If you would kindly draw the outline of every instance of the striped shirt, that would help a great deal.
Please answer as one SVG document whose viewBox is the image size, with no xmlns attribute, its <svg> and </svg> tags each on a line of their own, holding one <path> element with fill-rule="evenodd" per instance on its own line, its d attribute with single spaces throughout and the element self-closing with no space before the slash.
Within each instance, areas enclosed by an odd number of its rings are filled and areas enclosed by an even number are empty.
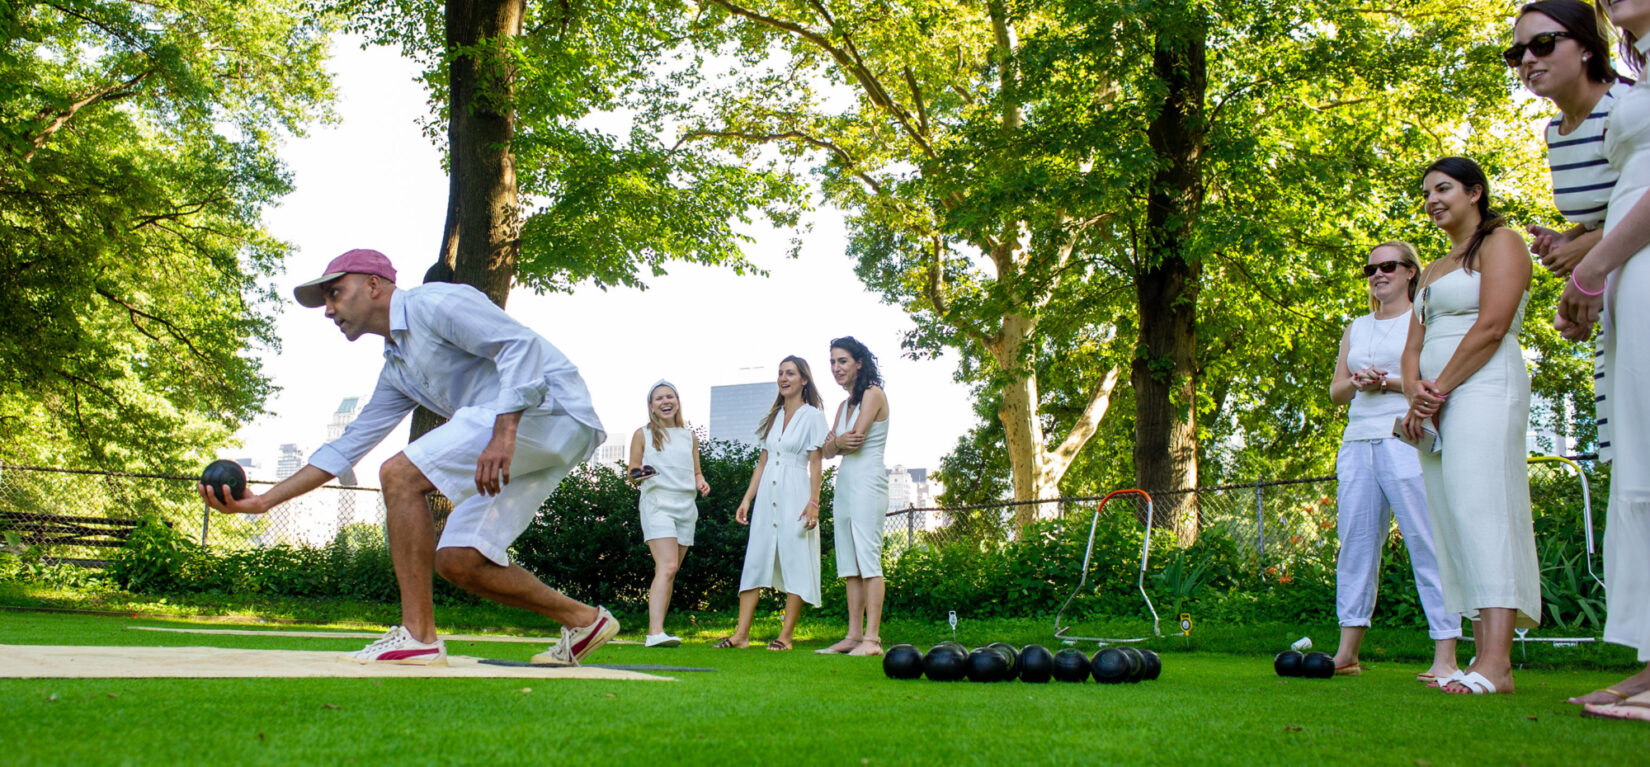
<svg viewBox="0 0 1650 767">
<path fill-rule="evenodd" d="M 1606 216 L 1608 202 L 1619 173 L 1611 167 L 1603 152 L 1605 119 L 1631 86 L 1617 82 L 1602 96 L 1589 115 L 1576 129 L 1565 135 L 1559 133 L 1562 116 L 1555 118 L 1549 123 L 1545 132 L 1555 205 L 1567 220 L 1593 229 L 1601 225 Z"/>
</svg>

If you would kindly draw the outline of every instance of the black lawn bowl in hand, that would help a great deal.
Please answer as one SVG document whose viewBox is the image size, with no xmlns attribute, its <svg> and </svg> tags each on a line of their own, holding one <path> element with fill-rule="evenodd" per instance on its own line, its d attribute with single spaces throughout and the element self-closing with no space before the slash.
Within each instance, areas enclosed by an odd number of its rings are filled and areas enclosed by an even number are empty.
<svg viewBox="0 0 1650 767">
<path fill-rule="evenodd" d="M 955 681 L 962 678 L 966 672 L 967 664 L 966 656 L 952 647 L 940 644 L 930 649 L 924 659 L 924 672 L 931 681 Z"/>
<path fill-rule="evenodd" d="M 1130 666 L 1130 671 L 1124 682 L 1131 683 L 1137 683 L 1141 681 L 1146 669 L 1146 661 L 1142 652 L 1136 648 L 1128 646 L 1119 648 L 1128 659 Z"/>
<path fill-rule="evenodd" d="M 901 644 L 888 648 L 883 657 L 882 666 L 886 676 L 890 678 L 907 680 L 920 678 L 924 671 L 924 658 L 918 649 L 909 644 Z"/>
<path fill-rule="evenodd" d="M 1021 672 L 1019 654 L 1012 645 L 1002 642 L 994 642 L 987 647 L 1003 654 L 1008 663 L 1008 669 L 1005 675 L 1005 680 L 1015 680 Z"/>
<path fill-rule="evenodd" d="M 1020 680 L 1029 683 L 1046 683 L 1053 677 L 1054 663 L 1054 655 L 1041 645 L 1032 644 L 1026 646 L 1020 651 L 1018 666 Z"/>
<path fill-rule="evenodd" d="M 1289 650 L 1278 654 L 1274 659 L 1274 670 L 1278 676 L 1287 677 L 1298 677 L 1302 675 L 1302 666 L 1304 657 L 1299 651 Z"/>
<path fill-rule="evenodd" d="M 1141 651 L 1144 661 L 1144 667 L 1141 679 L 1147 681 L 1157 680 L 1161 674 L 1162 668 L 1161 660 L 1156 652 L 1149 650 Z"/>
<path fill-rule="evenodd" d="M 1315 679 L 1328 679 L 1334 677 L 1335 667 L 1334 660 L 1330 655 L 1319 652 L 1313 652 L 1306 655 L 1301 663 L 1302 676 Z"/>
<path fill-rule="evenodd" d="M 228 485 L 230 496 L 238 500 L 246 497 L 246 477 L 243 469 L 238 463 L 228 460 L 217 460 L 208 465 L 203 471 L 199 480 L 201 484 L 206 485 L 213 498 L 223 502 L 221 487 Z"/>
<path fill-rule="evenodd" d="M 1097 652 L 1092 661 L 1092 675 L 1096 681 L 1105 684 L 1117 684 L 1127 681 L 1131 671 L 1130 659 L 1120 648 L 1107 648 Z"/>
<path fill-rule="evenodd" d="M 1054 678 L 1063 682 L 1085 682 L 1090 676 L 1090 663 L 1088 657 L 1080 650 L 1073 648 L 1067 648 L 1062 650 L 1054 656 L 1053 673 Z"/>
<path fill-rule="evenodd" d="M 967 675 L 970 681 L 979 682 L 997 682 L 1007 680 L 1008 664 L 1002 653 L 995 649 L 988 647 L 975 649 L 968 657 Z"/>
</svg>

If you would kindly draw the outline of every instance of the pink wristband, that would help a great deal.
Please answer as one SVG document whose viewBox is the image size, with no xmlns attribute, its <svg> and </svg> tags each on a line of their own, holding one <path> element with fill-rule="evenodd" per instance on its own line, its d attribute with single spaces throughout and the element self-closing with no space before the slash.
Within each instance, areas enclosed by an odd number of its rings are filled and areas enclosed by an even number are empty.
<svg viewBox="0 0 1650 767">
<path fill-rule="evenodd" d="M 1589 291 L 1579 283 L 1576 277 L 1576 271 L 1571 271 L 1571 283 L 1578 291 L 1587 296 L 1592 297 L 1596 297 L 1601 295 L 1605 292 L 1605 288 L 1601 288 L 1597 291 Z"/>
</svg>

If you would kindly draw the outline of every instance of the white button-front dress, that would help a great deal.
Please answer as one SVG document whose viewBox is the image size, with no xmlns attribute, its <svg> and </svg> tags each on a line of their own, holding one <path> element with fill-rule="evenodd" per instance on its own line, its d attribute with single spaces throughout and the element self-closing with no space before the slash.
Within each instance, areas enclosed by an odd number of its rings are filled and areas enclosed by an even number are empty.
<svg viewBox="0 0 1650 767">
<path fill-rule="evenodd" d="M 756 497 L 750 512 L 750 532 L 740 585 L 741 591 L 765 587 L 796 594 L 816 608 L 821 604 L 821 561 L 819 528 L 806 529 L 801 517 L 810 498 L 809 453 L 820 448 L 828 432 L 827 420 L 819 409 L 803 404 L 785 424 L 783 411 L 776 414 L 768 435 L 761 445 L 767 456 Z"/>
</svg>

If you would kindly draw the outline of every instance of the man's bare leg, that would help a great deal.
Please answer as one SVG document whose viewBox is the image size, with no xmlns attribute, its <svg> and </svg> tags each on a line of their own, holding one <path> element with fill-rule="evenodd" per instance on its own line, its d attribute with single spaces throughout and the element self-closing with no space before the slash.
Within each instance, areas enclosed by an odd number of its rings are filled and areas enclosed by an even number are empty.
<svg viewBox="0 0 1650 767">
<path fill-rule="evenodd" d="M 437 637 L 433 618 L 432 577 L 436 544 L 433 519 L 424 497 L 436 488 L 403 453 L 398 453 L 381 467 L 380 476 L 387 512 L 387 527 L 390 550 L 401 599 L 402 625 L 418 642 L 433 643 Z"/>
<path fill-rule="evenodd" d="M 597 608 L 572 599 L 544 584 L 532 574 L 517 565 L 500 566 L 475 549 L 469 547 L 439 548 L 434 557 L 436 570 L 445 578 L 467 591 L 499 603 L 532 611 L 571 628 L 587 626 L 595 622 L 599 616 Z"/>
</svg>

